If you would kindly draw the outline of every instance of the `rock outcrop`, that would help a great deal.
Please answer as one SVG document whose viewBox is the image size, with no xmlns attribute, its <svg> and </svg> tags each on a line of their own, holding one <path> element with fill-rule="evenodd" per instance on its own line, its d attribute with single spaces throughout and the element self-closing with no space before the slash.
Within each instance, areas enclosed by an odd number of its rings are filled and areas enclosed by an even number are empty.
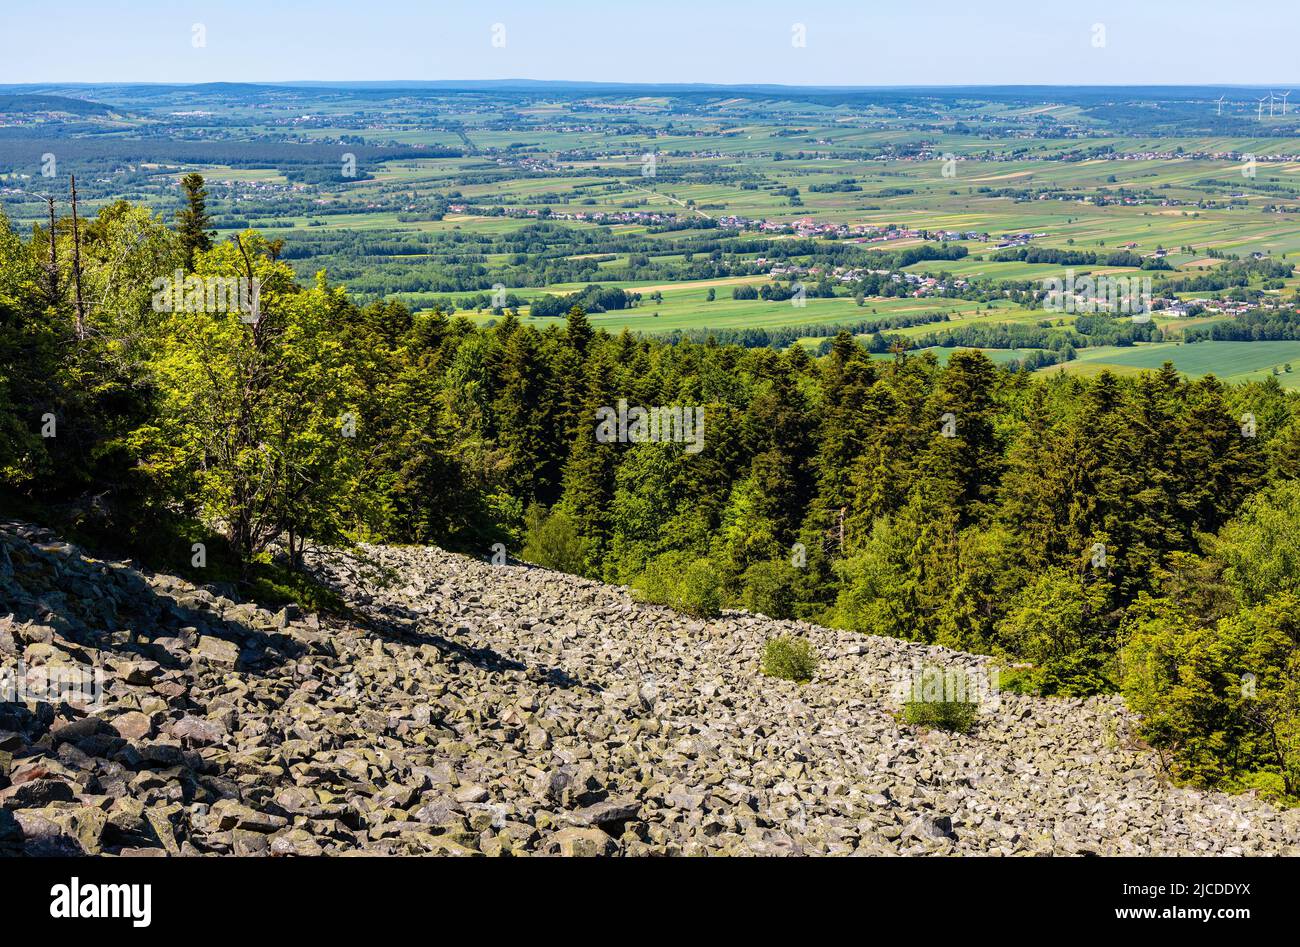
<svg viewBox="0 0 1300 947">
<path fill-rule="evenodd" d="M 1048 700 L 1005 694 L 968 735 L 916 731 L 896 720 L 895 684 L 918 664 L 977 670 L 986 659 L 931 647 L 738 613 L 705 622 L 632 601 L 627 590 L 525 566 L 496 566 L 431 548 L 368 547 L 310 555 L 309 564 L 356 612 L 350 622 L 237 602 L 222 590 L 91 558 L 34 526 L 0 523 L 0 659 L 7 702 L 0 703 L 0 853 L 579 855 L 708 854 L 1259 854 L 1300 852 L 1300 816 L 1251 798 L 1174 788 L 1161 778 L 1155 757 L 1131 741 L 1132 719 L 1117 699 Z M 778 633 L 809 637 L 823 660 L 806 686 L 759 674 L 762 645 Z"/>
</svg>

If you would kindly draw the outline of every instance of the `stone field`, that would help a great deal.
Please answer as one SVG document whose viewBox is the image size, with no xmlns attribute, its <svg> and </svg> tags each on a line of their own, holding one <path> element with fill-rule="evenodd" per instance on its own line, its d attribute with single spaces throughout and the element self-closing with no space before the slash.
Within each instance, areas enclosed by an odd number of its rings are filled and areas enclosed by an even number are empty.
<svg viewBox="0 0 1300 947">
<path fill-rule="evenodd" d="M 1132 719 L 1118 698 L 1046 699 L 1004 694 L 967 735 L 917 731 L 897 720 L 896 682 L 918 665 L 978 669 L 985 658 L 894 640 L 733 612 L 707 622 L 634 601 L 628 590 L 521 565 L 497 566 L 434 548 L 375 547 L 309 554 L 308 564 L 354 611 L 348 621 L 236 602 L 223 591 L 93 558 L 36 526 L 1 523 L 0 551 L 0 719 L 0 853 L 160 855 L 843 855 L 1300 854 L 1300 812 L 1278 810 L 1256 799 L 1176 788 L 1161 777 L 1157 758 L 1131 739 Z M 782 633 L 808 637 L 822 660 L 806 685 L 762 676 L 758 666 L 765 641 Z M 92 678 L 103 673 L 97 701 L 52 693 L 50 682 Z"/>
</svg>

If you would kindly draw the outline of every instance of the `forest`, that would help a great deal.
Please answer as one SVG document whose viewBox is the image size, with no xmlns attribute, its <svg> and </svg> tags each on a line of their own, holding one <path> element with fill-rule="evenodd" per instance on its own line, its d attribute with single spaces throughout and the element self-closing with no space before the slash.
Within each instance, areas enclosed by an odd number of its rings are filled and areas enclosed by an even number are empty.
<svg viewBox="0 0 1300 947">
<path fill-rule="evenodd" d="M 487 557 L 503 549 L 511 558 L 633 587 L 643 597 L 707 618 L 731 607 L 995 655 L 1004 662 L 1003 686 L 1060 697 L 1120 692 L 1144 717 L 1142 733 L 1177 781 L 1230 789 L 1256 788 L 1292 801 L 1300 792 L 1300 404 L 1274 380 L 1227 386 L 1211 375 L 1190 381 L 1170 367 L 1129 377 L 1033 375 L 997 366 L 981 351 L 954 350 L 947 361 L 894 344 L 884 357 L 842 330 L 817 355 L 800 345 L 750 348 L 716 339 L 596 331 L 576 298 L 562 323 L 540 329 L 508 307 L 491 326 L 436 309 L 414 313 L 399 301 L 358 302 L 325 272 L 299 280 L 276 242 L 249 231 L 214 241 L 201 180 L 187 182 L 188 206 L 173 221 L 122 200 L 88 217 L 62 213 L 24 237 L 0 219 L 0 496 L 9 515 L 40 519 L 102 548 L 202 580 L 229 581 L 251 597 L 275 590 L 314 595 L 299 568 L 306 545 L 370 542 L 434 544 Z M 705 420 L 702 451 L 677 442 L 598 439 L 596 417 L 617 404 L 698 409 Z M 156 311 L 155 283 L 181 269 L 188 278 L 249 280 L 259 287 L 256 311 Z"/>
</svg>

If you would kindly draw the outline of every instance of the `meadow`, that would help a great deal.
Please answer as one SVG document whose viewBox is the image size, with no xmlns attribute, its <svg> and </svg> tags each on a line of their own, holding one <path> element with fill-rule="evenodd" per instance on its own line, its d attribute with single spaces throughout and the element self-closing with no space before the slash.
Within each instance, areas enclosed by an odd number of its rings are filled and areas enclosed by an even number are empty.
<svg viewBox="0 0 1300 947">
<path fill-rule="evenodd" d="M 1117 374 L 1136 374 L 1145 370 L 1157 369 L 1167 361 L 1189 376 L 1198 377 L 1211 374 L 1226 382 L 1265 381 L 1273 377 L 1286 390 L 1300 390 L 1300 341 L 1220 342 L 1208 341 L 1189 344 L 1170 342 L 1142 344 L 1123 349 L 1112 347 L 1085 352 L 1061 369 L 1044 369 L 1040 371 L 1063 370 L 1085 376 L 1093 376 L 1105 370 Z"/>
</svg>

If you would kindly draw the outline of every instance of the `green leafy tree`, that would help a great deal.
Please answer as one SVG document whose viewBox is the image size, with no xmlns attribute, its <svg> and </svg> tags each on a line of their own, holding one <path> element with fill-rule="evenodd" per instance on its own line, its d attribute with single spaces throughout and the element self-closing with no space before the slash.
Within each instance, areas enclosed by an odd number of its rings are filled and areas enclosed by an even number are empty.
<svg viewBox="0 0 1300 947">
<path fill-rule="evenodd" d="M 1112 686 L 1106 667 L 1107 659 L 1116 649 L 1114 621 L 1108 608 L 1110 588 L 1103 580 L 1055 567 L 1044 573 L 1015 596 L 996 630 L 998 643 L 1009 654 L 1038 664 L 1037 684 L 1047 693 L 1083 694 L 1094 693 Z"/>
<path fill-rule="evenodd" d="M 1207 626 L 1161 601 L 1141 603 L 1127 627 L 1123 658 L 1123 691 L 1130 705 L 1142 716 L 1141 733 L 1163 754 L 1170 772 L 1179 780 L 1229 788 L 1257 786 L 1294 797 L 1300 794 L 1300 638 L 1300 599 L 1288 592 Z"/>
<path fill-rule="evenodd" d="M 548 514 L 536 503 L 529 508 L 526 517 L 526 542 L 522 555 L 525 560 L 547 568 L 581 575 L 587 567 L 588 559 L 587 542 L 579 533 L 578 525 L 572 517 L 561 509 Z"/>
<path fill-rule="evenodd" d="M 793 610 L 797 570 L 784 560 L 754 562 L 742 575 L 740 602 L 744 609 L 774 618 L 784 619 L 793 617 Z"/>
<path fill-rule="evenodd" d="M 340 532 L 340 500 L 346 496 L 356 390 L 339 342 L 329 331 L 349 308 L 344 292 L 321 282 L 311 291 L 299 291 L 286 264 L 271 261 L 260 238 L 245 235 L 242 247 L 226 244 L 198 258 L 200 276 L 257 278 L 261 287 L 257 316 L 235 308 L 212 312 L 180 311 L 166 314 L 149 370 L 158 392 L 158 418 L 135 433 L 135 440 L 150 473 L 207 523 L 219 524 L 232 549 L 245 562 L 286 534 L 295 557 L 304 538 L 337 539 Z"/>
<path fill-rule="evenodd" d="M 1257 605 L 1280 593 L 1300 594 L 1300 481 L 1284 481 L 1247 501 L 1240 517 L 1227 524 L 1217 536 L 1208 540 L 1215 558 L 1225 565 L 1224 576 L 1243 605 Z"/>
</svg>

